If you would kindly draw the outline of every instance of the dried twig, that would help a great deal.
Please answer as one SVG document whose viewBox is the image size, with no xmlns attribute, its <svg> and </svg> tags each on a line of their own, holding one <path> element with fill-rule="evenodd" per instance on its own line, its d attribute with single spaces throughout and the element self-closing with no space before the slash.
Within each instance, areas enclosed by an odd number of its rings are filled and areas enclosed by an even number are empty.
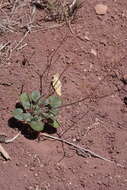
<svg viewBox="0 0 127 190">
<path fill-rule="evenodd" d="M 69 8 L 73 11 L 76 6 L 77 2 L 77 0 L 72 0 L 74 1 L 70 4 Z"/>
<path fill-rule="evenodd" d="M 6 144 L 11 143 L 16 139 L 17 139 L 17 136 L 18 138 L 21 133 L 20 131 L 17 135 L 10 139 L 5 140 L 5 142 Z"/>
<path fill-rule="evenodd" d="M 0 135 L 2 136 L 0 140 L 0 143 L 7 143 L 5 144 L 11 143 L 22 133 L 20 132 L 12 138 L 10 139 L 5 139 L 5 135 Z"/>
<path fill-rule="evenodd" d="M 6 160 L 11 160 L 11 158 L 5 149 L 3 148 L 1 144 L 0 145 L 0 151 L 3 156 Z"/>
<path fill-rule="evenodd" d="M 16 50 L 25 39 L 27 36 L 29 32 L 28 30 L 17 44 L 12 50 L 12 51 Z"/>
<path fill-rule="evenodd" d="M 33 32 L 43 31 L 42 32 L 44 31 L 45 33 L 45 31 L 57 28 L 63 27 L 64 25 L 64 23 L 60 23 L 59 25 L 59 23 L 51 24 L 45 24 L 45 23 L 40 26 L 34 26 L 31 28 L 36 28 L 31 31 Z"/>
<path fill-rule="evenodd" d="M 1 135 L 1 137 L 0 142 L 3 143 L 7 143 L 5 144 L 12 143 L 21 133 L 20 131 L 17 135 L 10 139 L 5 139 L 5 135 Z M 11 158 L 8 153 L 3 147 L 0 143 L 0 152 L 5 159 L 7 160 L 11 160 Z"/>
<path fill-rule="evenodd" d="M 8 41 L 8 42 L 4 44 L 0 44 L 0 51 L 1 51 L 9 45 L 10 45 L 10 41 Z"/>
<path fill-rule="evenodd" d="M 46 134 L 42 133 L 42 136 L 56 140 L 67 144 L 73 147 L 80 152 L 84 154 L 87 153 L 94 157 L 98 158 L 103 160 L 114 164 L 114 163 L 118 165 L 116 166 L 125 167 L 123 165 L 115 163 L 115 162 L 111 160 L 101 156 L 98 154 L 97 154 L 94 152 L 90 150 L 77 145 L 75 145 L 75 144 L 63 139 L 56 137 Z"/>
</svg>

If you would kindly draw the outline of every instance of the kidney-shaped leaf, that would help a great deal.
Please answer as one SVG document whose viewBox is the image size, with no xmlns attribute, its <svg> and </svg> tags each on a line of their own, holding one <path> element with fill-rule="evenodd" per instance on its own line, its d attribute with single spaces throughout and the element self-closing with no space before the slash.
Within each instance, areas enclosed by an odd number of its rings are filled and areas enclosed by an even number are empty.
<svg viewBox="0 0 127 190">
<path fill-rule="evenodd" d="M 56 120 L 52 120 L 52 119 L 48 121 L 49 125 L 50 125 L 55 128 L 58 128 L 60 125 L 58 121 Z"/>
<path fill-rule="evenodd" d="M 43 130 L 44 128 L 44 123 L 43 123 L 40 121 L 33 121 L 29 123 L 32 129 L 39 132 Z"/>
<path fill-rule="evenodd" d="M 24 117 L 23 110 L 19 108 L 15 109 L 12 113 L 12 115 L 13 115 L 15 119 L 22 121 L 24 120 L 24 119 L 23 115 Z"/>
<path fill-rule="evenodd" d="M 20 96 L 20 100 L 22 104 L 25 109 L 30 109 L 30 98 L 28 94 L 26 93 L 22 93 Z"/>
<path fill-rule="evenodd" d="M 40 92 L 36 91 L 33 91 L 31 95 L 32 100 L 35 102 L 40 98 Z"/>
<path fill-rule="evenodd" d="M 55 116 L 59 113 L 59 109 L 55 109 L 57 108 L 53 109 L 53 108 L 49 110 L 49 114 L 50 113 L 54 116 Z"/>
<path fill-rule="evenodd" d="M 29 122 L 31 121 L 33 117 L 32 116 L 30 113 L 24 113 L 23 117 L 24 119 L 24 121 Z"/>
<path fill-rule="evenodd" d="M 60 97 L 56 96 L 51 96 L 46 100 L 46 104 L 48 104 L 52 107 L 57 107 L 61 106 L 62 102 Z"/>
<path fill-rule="evenodd" d="M 54 120 L 53 124 L 51 125 L 55 128 L 58 128 L 60 125 L 57 120 Z"/>
</svg>

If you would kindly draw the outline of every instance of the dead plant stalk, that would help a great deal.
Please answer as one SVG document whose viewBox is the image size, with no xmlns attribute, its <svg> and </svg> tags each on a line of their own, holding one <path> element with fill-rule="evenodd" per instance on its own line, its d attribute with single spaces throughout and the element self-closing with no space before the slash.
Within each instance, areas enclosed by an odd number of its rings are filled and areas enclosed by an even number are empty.
<svg viewBox="0 0 127 190">
<path fill-rule="evenodd" d="M 62 142 L 71 146 L 75 148 L 83 153 L 87 153 L 91 155 L 92 156 L 99 158 L 105 161 L 107 161 L 113 163 L 114 163 L 114 162 L 108 159 L 101 156 L 90 150 L 85 148 L 80 147 L 82 146 L 75 145 L 75 144 L 63 139 L 56 137 L 46 134 L 43 133 L 42 136 L 56 140 Z"/>
</svg>

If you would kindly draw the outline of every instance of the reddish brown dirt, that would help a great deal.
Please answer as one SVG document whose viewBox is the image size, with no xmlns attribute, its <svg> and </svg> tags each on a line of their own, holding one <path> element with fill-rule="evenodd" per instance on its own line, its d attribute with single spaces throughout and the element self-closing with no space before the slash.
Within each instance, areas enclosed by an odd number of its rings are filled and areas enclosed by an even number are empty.
<svg viewBox="0 0 127 190">
<path fill-rule="evenodd" d="M 125 80 L 123 83 L 123 78 L 127 73 L 127 0 L 112 0 L 108 1 L 104 0 L 84 0 L 83 5 L 78 11 L 76 19 L 71 26 L 73 30 L 81 39 L 75 37 L 71 34 L 67 24 L 61 27 L 50 29 L 45 31 L 38 29 L 38 31 L 31 31 L 20 45 L 27 43 L 27 46 L 19 50 L 14 50 L 9 58 L 5 55 L 1 54 L 0 65 L 0 116 L 1 120 L 0 125 L 0 133 L 4 133 L 9 137 L 13 136 L 18 132 L 16 124 L 10 124 L 11 112 L 14 108 L 18 100 L 22 85 L 24 85 L 24 91 L 29 92 L 33 90 L 38 90 L 40 85 L 39 78 L 36 72 L 43 73 L 47 64 L 47 59 L 51 53 L 55 51 L 52 57 L 53 60 L 49 72 L 48 77 L 43 76 L 43 92 L 46 93 L 53 74 L 62 72 L 66 65 L 70 66 L 63 74 L 61 78 L 62 84 L 62 96 L 64 104 L 76 101 L 86 97 L 85 101 L 66 107 L 62 108 L 59 118 L 62 126 L 58 131 L 59 134 L 63 133 L 62 138 L 80 145 L 116 162 L 122 164 L 124 168 L 97 158 L 90 157 L 86 155 L 86 158 L 80 156 L 68 146 L 52 140 L 46 140 L 39 143 L 35 140 L 30 140 L 27 136 L 23 134 L 11 144 L 1 144 L 8 152 L 12 159 L 11 161 L 5 161 L 1 156 L 0 165 L 0 189 L 5 190 L 114 190 L 127 190 L 127 184 L 127 106 L 123 100 L 127 95 L 127 85 Z M 24 34 L 22 29 L 17 28 L 15 32 L 5 31 L 0 35 L 0 43 L 4 44 L 9 41 L 13 48 L 15 40 L 20 41 Z M 102 16 L 97 16 L 94 9 L 95 5 L 100 2 L 108 5 L 108 12 Z M 34 20 L 34 25 L 42 23 L 43 14 L 43 10 L 36 10 L 36 14 Z M 1 16 L 10 11 L 14 7 L 9 5 L 2 8 Z M 25 23 L 30 6 L 25 6 L 23 9 L 25 14 L 22 16 Z M 53 25 L 55 23 L 45 23 Z M 19 12 L 20 17 L 23 14 Z"/>
</svg>

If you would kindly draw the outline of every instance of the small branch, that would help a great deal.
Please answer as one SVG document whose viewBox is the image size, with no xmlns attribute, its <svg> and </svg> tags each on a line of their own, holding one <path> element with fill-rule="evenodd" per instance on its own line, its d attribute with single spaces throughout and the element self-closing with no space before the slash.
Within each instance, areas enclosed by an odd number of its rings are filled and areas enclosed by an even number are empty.
<svg viewBox="0 0 127 190">
<path fill-rule="evenodd" d="M 21 44 L 25 39 L 29 33 L 29 30 L 28 30 L 21 39 L 17 44 L 11 51 L 13 51 L 17 49 L 17 47 L 18 49 Z"/>
<path fill-rule="evenodd" d="M 11 158 L 5 149 L 3 148 L 1 144 L 0 145 L 0 151 L 3 156 L 6 160 L 11 160 Z"/>
<path fill-rule="evenodd" d="M 7 42 L 7 43 L 0 45 L 0 51 L 1 51 L 6 47 L 9 45 L 10 45 L 10 41 Z"/>
<path fill-rule="evenodd" d="M 73 11 L 76 6 L 77 2 L 77 0 L 73 0 L 72 4 L 69 6 L 72 11 Z"/>
<path fill-rule="evenodd" d="M 4 137 L 0 139 L 0 143 L 7 143 L 5 144 L 11 143 L 22 133 L 20 132 L 12 138 L 10 139 L 5 139 L 5 137 Z"/>
<path fill-rule="evenodd" d="M 5 140 L 5 142 L 6 144 L 11 143 L 16 139 L 17 139 L 17 138 L 21 133 L 20 131 L 17 135 L 10 139 Z"/>
<path fill-rule="evenodd" d="M 83 148 L 80 146 L 76 145 L 73 143 L 69 142 L 66 140 L 56 137 L 46 134 L 42 133 L 44 134 L 41 134 L 42 136 L 56 140 L 62 142 L 71 146 L 75 148 L 81 152 L 82 153 L 87 153 L 94 157 L 101 159 L 108 162 L 117 164 L 117 166 L 124 167 L 123 165 L 115 163 L 115 162 L 111 160 L 101 156 L 90 150 L 85 148 Z"/>
</svg>

